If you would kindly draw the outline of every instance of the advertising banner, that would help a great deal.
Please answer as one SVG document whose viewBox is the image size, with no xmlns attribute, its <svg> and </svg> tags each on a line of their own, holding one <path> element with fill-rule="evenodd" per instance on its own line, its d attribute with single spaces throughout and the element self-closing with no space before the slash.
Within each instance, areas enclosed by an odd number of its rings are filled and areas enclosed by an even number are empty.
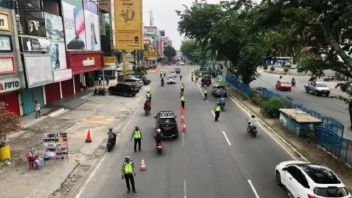
<svg viewBox="0 0 352 198">
<path fill-rule="evenodd" d="M 98 5 L 90 0 L 84 0 L 84 9 L 85 19 L 86 39 L 86 49 L 88 50 L 99 51 L 101 50 L 100 37 L 100 32 L 99 27 L 100 29 L 99 22 L 98 9 Z"/>
<path fill-rule="evenodd" d="M 22 49 L 24 52 L 45 52 L 49 51 L 49 49 L 50 43 L 48 39 L 40 37 L 36 37 L 20 36 L 21 37 L 21 41 Z"/>
<path fill-rule="evenodd" d="M 72 70 L 70 69 L 64 69 L 62 70 L 57 70 L 53 71 L 53 75 L 55 83 L 56 82 L 58 82 L 66 80 L 72 79 Z"/>
<path fill-rule="evenodd" d="M 114 5 L 115 9 L 115 28 L 116 36 L 115 34 L 116 45 L 117 49 L 122 50 L 143 50 L 142 26 L 142 0 L 116 0 Z"/>
<path fill-rule="evenodd" d="M 15 59 L 14 55 L 0 55 L 0 74 L 4 74 L 15 73 L 16 69 L 15 68 Z"/>
<path fill-rule="evenodd" d="M 149 35 L 153 36 L 157 34 L 157 27 L 155 26 L 144 26 L 144 35 Z"/>
<path fill-rule="evenodd" d="M 49 48 L 49 53 L 51 65 L 52 69 L 55 70 L 65 69 L 67 68 L 66 57 L 65 46 L 63 42 L 59 43 L 51 42 Z"/>
<path fill-rule="evenodd" d="M 63 42 L 64 40 L 64 31 L 63 26 L 62 17 L 48 13 L 45 12 L 44 14 L 46 30 L 46 37 L 52 41 Z"/>
<path fill-rule="evenodd" d="M 54 82 L 53 81 L 53 74 L 52 69 L 50 65 L 50 59 L 49 55 L 45 54 L 40 54 L 36 55 L 32 54 L 26 54 L 25 53 L 24 58 L 26 73 L 27 84 L 29 88 L 40 86 Z"/>
<path fill-rule="evenodd" d="M 9 14 L 7 13 L 0 12 L 0 30 L 3 31 L 10 31 L 9 18 Z"/>
<path fill-rule="evenodd" d="M 12 47 L 11 36 L 9 35 L 0 35 L 0 52 L 10 52 L 12 51 Z"/>
<path fill-rule="evenodd" d="M 46 36 L 45 31 L 45 23 L 41 20 L 32 19 L 28 19 L 27 21 L 26 19 L 28 34 L 34 36 L 44 37 Z"/>
<path fill-rule="evenodd" d="M 21 87 L 20 83 L 20 79 L 18 78 L 10 78 L 8 79 L 4 79 L 0 80 L 0 93 L 3 93 L 16 90 L 20 89 Z"/>
<path fill-rule="evenodd" d="M 66 46 L 68 50 L 81 50 L 85 49 L 86 45 L 85 19 L 84 15 L 83 6 L 82 0 L 62 0 L 62 11 L 64 19 L 64 25 L 66 42 Z"/>
<path fill-rule="evenodd" d="M 144 54 L 145 57 L 150 58 L 157 58 L 158 56 L 156 51 L 145 51 Z"/>
</svg>

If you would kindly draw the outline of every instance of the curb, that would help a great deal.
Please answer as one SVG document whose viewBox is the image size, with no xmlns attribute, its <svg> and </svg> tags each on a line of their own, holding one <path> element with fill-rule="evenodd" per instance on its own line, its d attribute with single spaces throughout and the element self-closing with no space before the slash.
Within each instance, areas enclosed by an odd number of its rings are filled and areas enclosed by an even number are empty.
<svg viewBox="0 0 352 198">
<path fill-rule="evenodd" d="M 282 143 L 294 154 L 299 158 L 303 159 L 305 161 L 309 161 L 306 157 L 297 150 L 293 145 L 288 142 L 271 127 L 263 120 L 259 117 L 257 115 L 257 119 L 264 128 L 269 130 L 268 131 L 272 134 Z M 233 94 L 228 94 L 232 97 L 230 97 L 235 104 L 240 107 L 245 111 L 251 114 L 255 114 L 244 104 L 236 98 Z"/>
</svg>

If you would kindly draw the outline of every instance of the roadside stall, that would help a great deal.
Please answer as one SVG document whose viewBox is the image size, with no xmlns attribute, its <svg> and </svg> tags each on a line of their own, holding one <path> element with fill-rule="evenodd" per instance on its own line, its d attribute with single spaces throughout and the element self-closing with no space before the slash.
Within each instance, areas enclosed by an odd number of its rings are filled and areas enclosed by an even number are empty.
<svg viewBox="0 0 352 198">
<path fill-rule="evenodd" d="M 280 110 L 279 108 L 280 114 L 280 122 L 288 129 L 297 136 L 302 137 L 307 136 L 309 131 L 315 130 L 314 129 L 314 127 L 321 124 L 322 121 L 319 119 L 310 115 L 307 113 L 298 109 L 281 108 Z"/>
</svg>

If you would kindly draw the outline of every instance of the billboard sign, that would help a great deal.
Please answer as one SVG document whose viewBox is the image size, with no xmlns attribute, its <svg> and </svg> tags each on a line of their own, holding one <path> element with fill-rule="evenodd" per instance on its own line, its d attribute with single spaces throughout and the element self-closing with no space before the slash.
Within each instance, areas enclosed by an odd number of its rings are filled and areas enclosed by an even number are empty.
<svg viewBox="0 0 352 198">
<path fill-rule="evenodd" d="M 84 0 L 84 11 L 85 19 L 86 39 L 86 49 L 88 50 L 99 51 L 101 50 L 100 37 L 100 31 L 98 11 L 98 5 L 90 0 Z"/>
<path fill-rule="evenodd" d="M 27 84 L 29 88 L 40 86 L 54 82 L 53 81 L 53 73 L 50 64 L 50 58 L 48 54 L 36 54 L 38 55 L 30 54 L 26 54 L 25 53 L 24 58 L 26 73 Z"/>
<path fill-rule="evenodd" d="M 9 35 L 0 35 L 0 52 L 11 52 L 12 50 L 11 36 Z"/>
<path fill-rule="evenodd" d="M 64 19 L 64 24 L 66 43 L 67 50 L 84 50 L 86 46 L 86 37 L 85 20 L 82 0 L 62 0 L 62 11 Z"/>
<path fill-rule="evenodd" d="M 143 50 L 142 26 L 142 0 L 116 0 L 114 5 L 115 9 L 115 31 L 116 45 L 117 49 L 122 50 Z"/>
<path fill-rule="evenodd" d="M 21 41 L 22 49 L 24 52 L 45 52 L 49 51 L 49 47 L 50 43 L 48 39 L 40 37 L 35 37 L 23 36 L 19 36 L 21 37 Z"/>
<path fill-rule="evenodd" d="M 144 35 L 149 35 L 153 36 L 157 34 L 157 27 L 155 26 L 145 26 L 144 29 Z"/>
<path fill-rule="evenodd" d="M 64 31 L 63 26 L 62 17 L 48 13 L 45 12 L 44 14 L 46 30 L 46 37 L 52 41 L 59 41 L 63 42 L 64 40 Z"/>
<path fill-rule="evenodd" d="M 16 90 L 20 89 L 21 85 L 20 83 L 20 79 L 18 78 L 10 78 L 8 79 L 4 79 L 0 80 L 0 93 L 3 93 Z"/>
<path fill-rule="evenodd" d="M 144 54 L 145 57 L 150 58 L 157 58 L 158 56 L 156 51 L 145 51 Z"/>
<path fill-rule="evenodd" d="M 15 65 L 15 59 L 14 55 L 0 55 L 0 74 L 7 74 L 14 73 L 16 72 Z"/>
<path fill-rule="evenodd" d="M 10 22 L 9 18 L 9 14 L 7 13 L 0 12 L 0 30 L 3 31 L 10 31 L 10 27 L 9 20 Z"/>
</svg>

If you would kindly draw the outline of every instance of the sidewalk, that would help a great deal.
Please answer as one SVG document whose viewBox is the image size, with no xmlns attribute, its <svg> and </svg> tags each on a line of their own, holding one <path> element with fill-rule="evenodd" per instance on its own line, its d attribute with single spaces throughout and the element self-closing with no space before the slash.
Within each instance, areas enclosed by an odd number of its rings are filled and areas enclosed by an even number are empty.
<svg viewBox="0 0 352 198">
<path fill-rule="evenodd" d="M 105 152 L 106 131 L 108 126 L 113 126 L 114 130 L 119 131 L 123 126 L 128 118 L 134 111 L 144 97 L 144 92 L 149 88 L 143 88 L 137 96 L 133 98 L 126 98 L 114 96 L 92 96 L 90 91 L 62 100 L 57 103 L 48 106 L 42 109 L 43 117 L 36 119 L 33 113 L 22 118 L 21 125 L 21 129 L 16 133 L 9 136 L 8 141 L 11 147 L 12 160 L 10 165 L 0 162 L 0 197 L 9 198 L 31 197 L 35 198 L 60 197 L 65 197 L 65 193 L 69 192 L 75 184 L 83 178 L 95 163 Z M 66 132 L 68 135 L 69 155 L 69 159 L 65 160 L 54 160 L 46 161 L 44 167 L 40 170 L 29 170 L 28 163 L 23 157 L 24 151 L 29 151 L 32 147 L 41 152 L 44 148 L 42 144 L 42 134 L 48 132 Z M 92 139 L 92 143 L 85 143 L 86 132 L 90 130 Z"/>
</svg>

